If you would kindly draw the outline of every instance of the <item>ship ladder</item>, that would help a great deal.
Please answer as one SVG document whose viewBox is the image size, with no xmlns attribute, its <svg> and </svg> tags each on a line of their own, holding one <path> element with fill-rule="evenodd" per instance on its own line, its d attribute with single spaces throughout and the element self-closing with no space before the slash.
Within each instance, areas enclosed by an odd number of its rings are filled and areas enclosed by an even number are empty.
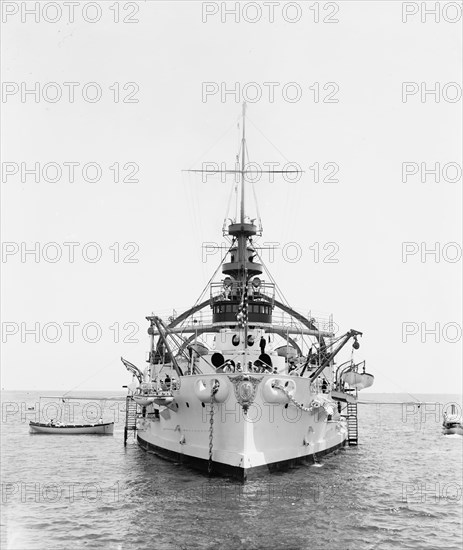
<svg viewBox="0 0 463 550">
<path fill-rule="evenodd" d="M 128 432 L 131 431 L 135 432 L 137 428 L 137 419 L 138 413 L 137 408 L 137 404 L 131 396 L 126 396 L 126 418 L 124 432 L 124 446 L 128 445 L 127 444 Z"/>
<path fill-rule="evenodd" d="M 354 446 L 358 445 L 358 427 L 357 406 L 357 403 L 347 403 L 347 419 L 348 439 L 348 443 L 350 446 Z"/>
</svg>

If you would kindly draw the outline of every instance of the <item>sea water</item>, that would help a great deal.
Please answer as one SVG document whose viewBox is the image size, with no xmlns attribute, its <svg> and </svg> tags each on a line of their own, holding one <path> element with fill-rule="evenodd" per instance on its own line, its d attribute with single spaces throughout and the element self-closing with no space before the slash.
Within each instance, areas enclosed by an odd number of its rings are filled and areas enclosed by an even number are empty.
<svg viewBox="0 0 463 550">
<path fill-rule="evenodd" d="M 302 465 L 283 473 L 269 474 L 244 483 L 224 478 L 207 476 L 143 451 L 130 436 L 127 447 L 123 445 L 124 403 L 92 401 L 77 401 L 70 419 L 82 423 L 82 410 L 87 422 L 102 415 L 105 421 L 116 421 L 114 436 L 81 435 L 77 436 L 33 435 L 28 432 L 28 420 L 38 420 L 37 404 L 47 404 L 38 393 L 2 392 L 2 536 L 2 549 L 165 549 L 293 549 L 330 550 L 379 549 L 462 550 L 462 437 L 442 435 L 442 408 L 453 401 L 461 407 L 461 396 L 417 395 L 426 405 L 400 404 L 411 396 L 367 394 L 364 399 L 398 404 L 359 404 L 359 445 L 322 457 L 314 465 Z M 53 409 L 47 408 L 46 414 L 53 417 Z"/>
</svg>

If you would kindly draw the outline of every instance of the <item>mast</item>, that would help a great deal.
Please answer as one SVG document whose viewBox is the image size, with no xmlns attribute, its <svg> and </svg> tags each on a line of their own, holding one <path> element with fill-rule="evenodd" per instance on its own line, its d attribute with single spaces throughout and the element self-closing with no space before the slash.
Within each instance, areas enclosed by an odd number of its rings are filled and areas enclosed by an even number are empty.
<svg viewBox="0 0 463 550">
<path fill-rule="evenodd" d="M 241 226 L 236 234 L 238 238 L 238 260 L 241 266 L 241 280 L 243 291 L 244 293 L 247 280 L 247 271 L 246 267 L 247 263 L 247 246 L 248 236 L 245 231 L 245 176 L 246 172 L 245 168 L 246 156 L 246 137 L 245 130 L 246 102 L 243 102 L 242 109 L 242 122 L 243 126 L 242 130 L 241 149 L 241 167 L 240 171 L 241 181 L 240 221 Z"/>
<path fill-rule="evenodd" d="M 274 170 L 246 169 L 246 162 L 247 151 L 246 144 L 246 113 L 247 105 L 244 101 L 242 106 L 241 159 L 238 151 L 236 156 L 234 169 L 190 169 L 185 171 L 196 173 L 224 174 L 240 177 L 240 205 L 236 205 L 235 217 L 228 226 L 228 234 L 232 239 L 229 261 L 224 261 L 222 265 L 222 273 L 232 279 L 230 286 L 235 291 L 230 299 L 230 291 L 222 300 L 223 288 L 215 295 L 215 299 L 211 305 L 213 309 L 213 322 L 232 324 L 238 322 L 239 331 L 244 334 L 243 371 L 247 372 L 249 301 L 254 302 L 254 293 L 249 291 L 248 287 L 254 277 L 263 273 L 263 265 L 255 260 L 253 237 L 263 232 L 260 225 L 260 232 L 252 219 L 246 220 L 246 177 L 247 173 L 270 174 L 280 174 L 299 173 L 301 170 Z M 265 323 L 270 324 L 273 299 L 273 294 L 265 304 L 258 302 L 262 307 L 259 312 L 252 310 L 253 324 Z M 222 308 L 232 305 L 233 309 L 225 311 Z M 260 280 L 257 284 L 256 289 L 260 288 Z M 265 298 L 264 292 L 259 300 Z M 260 289 L 257 293 L 261 296 Z"/>
<path fill-rule="evenodd" d="M 243 102 L 242 111 L 242 122 L 241 159 L 241 193 L 240 216 L 240 221 L 243 229 L 244 229 L 245 217 L 245 165 L 246 147 L 245 126 L 246 102 Z M 241 301 L 243 308 L 247 308 L 247 282 L 247 271 L 246 267 L 247 261 L 247 243 L 248 237 L 242 233 L 239 236 L 239 245 L 240 251 L 239 255 L 242 262 L 242 278 L 241 282 L 242 288 L 242 297 Z M 242 370 L 246 373 L 248 372 L 247 356 L 248 342 L 248 323 L 246 318 L 244 324 L 244 349 Z"/>
<path fill-rule="evenodd" d="M 241 146 L 242 150 L 241 161 L 241 203 L 240 218 L 241 224 L 244 224 L 245 206 L 245 197 L 244 199 L 245 188 L 244 184 L 245 178 L 245 153 L 246 149 L 245 126 L 246 102 L 243 102 L 242 111 L 242 123 L 243 125 Z"/>
</svg>

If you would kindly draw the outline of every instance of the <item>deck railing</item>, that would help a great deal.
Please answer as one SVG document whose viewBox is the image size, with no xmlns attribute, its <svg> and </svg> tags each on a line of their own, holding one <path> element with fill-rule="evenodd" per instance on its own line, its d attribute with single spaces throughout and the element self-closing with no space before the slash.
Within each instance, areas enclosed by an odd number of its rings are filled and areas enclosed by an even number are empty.
<svg viewBox="0 0 463 550">
<path fill-rule="evenodd" d="M 241 300 L 243 292 L 243 285 L 239 282 L 233 282 L 228 286 L 224 286 L 223 282 L 219 282 L 210 284 L 210 295 L 213 301 L 226 300 Z M 251 282 L 246 289 L 248 299 L 254 301 L 264 301 L 273 305 L 275 294 L 275 285 L 272 283 L 260 282 L 259 286 L 254 286 Z"/>
<path fill-rule="evenodd" d="M 182 322 L 180 326 L 184 328 L 201 330 L 203 327 L 210 326 L 213 321 L 213 314 L 209 307 L 197 312 Z M 299 329 L 304 327 L 300 322 L 289 314 L 278 309 L 274 309 L 272 315 L 272 325 L 276 325 L 293 333 Z M 310 312 L 306 317 L 311 320 L 315 327 L 322 332 L 330 332 L 334 334 L 338 331 L 338 326 L 334 323 L 332 315 L 316 317 Z M 163 321 L 168 324 L 174 319 L 173 315 L 160 316 Z"/>
</svg>

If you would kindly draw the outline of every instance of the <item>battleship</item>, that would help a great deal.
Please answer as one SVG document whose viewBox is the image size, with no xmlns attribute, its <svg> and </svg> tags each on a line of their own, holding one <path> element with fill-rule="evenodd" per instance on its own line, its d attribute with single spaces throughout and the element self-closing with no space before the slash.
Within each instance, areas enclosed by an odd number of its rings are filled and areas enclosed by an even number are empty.
<svg viewBox="0 0 463 550">
<path fill-rule="evenodd" d="M 365 361 L 356 362 L 354 358 L 362 333 L 354 328 L 340 335 L 331 316 L 320 317 L 302 313 L 289 305 L 263 261 L 259 241 L 262 234 L 262 221 L 247 215 L 247 186 L 252 178 L 246 145 L 246 105 L 243 104 L 240 128 L 240 148 L 235 169 L 223 171 L 234 176 L 233 187 L 237 197 L 235 217 L 225 219 L 223 232 L 228 244 L 220 264 L 203 293 L 191 308 L 166 319 L 154 313 L 148 317 L 149 350 L 146 367 L 140 368 L 122 357 L 122 362 L 132 375 L 132 382 L 127 387 L 124 444 L 132 430 L 140 447 L 159 456 L 214 475 L 230 476 L 244 480 L 255 474 L 283 470 L 301 463 L 316 462 L 321 456 L 358 443 L 357 391 L 372 385 L 374 377 L 365 371 Z M 338 355 L 350 342 L 352 346 L 350 360 L 337 364 Z M 190 170 L 194 172 L 207 172 L 211 170 Z"/>
</svg>

